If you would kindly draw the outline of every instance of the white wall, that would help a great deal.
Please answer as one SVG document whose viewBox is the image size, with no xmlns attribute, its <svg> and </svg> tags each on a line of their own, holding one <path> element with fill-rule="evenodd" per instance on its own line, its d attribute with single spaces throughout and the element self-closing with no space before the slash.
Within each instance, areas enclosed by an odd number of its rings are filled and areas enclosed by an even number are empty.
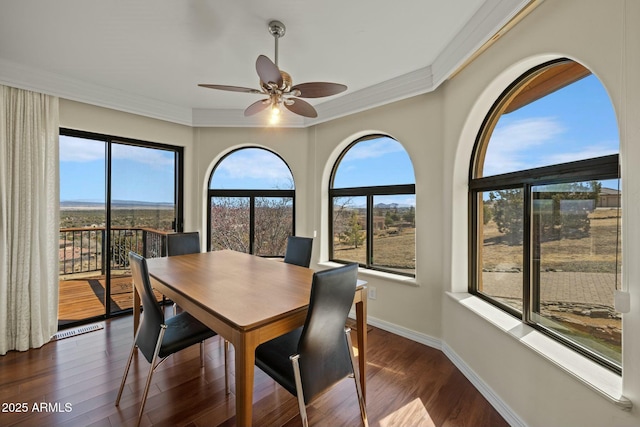
<svg viewBox="0 0 640 427">
<path fill-rule="evenodd" d="M 368 313 L 371 319 L 382 321 L 430 337 L 440 337 L 440 302 L 442 291 L 442 226 L 441 193 L 443 173 L 442 161 L 443 143 L 441 134 L 442 122 L 442 101 L 439 92 L 405 100 L 316 126 L 311 132 L 310 141 L 315 158 L 313 187 L 318 196 L 314 200 L 312 221 L 322 240 L 320 262 L 328 259 L 328 192 L 331 169 L 341 152 L 354 140 L 366 134 L 381 133 L 393 137 L 403 145 L 412 160 L 416 181 L 416 216 L 418 224 L 416 230 L 416 281 L 389 280 L 377 275 L 360 275 L 371 286 L 376 286 L 377 300 L 369 300 Z"/>
</svg>

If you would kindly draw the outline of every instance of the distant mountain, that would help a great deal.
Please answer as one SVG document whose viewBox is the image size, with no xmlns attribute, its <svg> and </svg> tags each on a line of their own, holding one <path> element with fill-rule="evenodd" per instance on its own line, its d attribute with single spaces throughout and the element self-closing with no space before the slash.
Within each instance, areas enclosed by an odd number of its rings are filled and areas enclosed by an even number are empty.
<svg viewBox="0 0 640 427">
<path fill-rule="evenodd" d="M 379 203 L 374 205 L 374 208 L 379 209 L 407 209 L 412 207 L 416 208 L 415 207 L 414 205 L 398 203 L 392 203 L 388 204 L 384 203 Z M 356 205 L 348 205 L 347 207 L 349 208 L 366 209 L 366 204 L 360 204 Z"/>
<path fill-rule="evenodd" d="M 112 208 L 116 209 L 120 208 L 121 209 L 127 208 L 128 209 L 174 209 L 174 203 L 162 202 L 132 201 L 128 200 L 113 200 L 111 203 Z M 60 209 L 91 209 L 104 208 L 105 204 L 104 202 L 89 201 L 78 200 L 80 201 L 65 201 L 60 201 Z"/>
<path fill-rule="evenodd" d="M 396 209 L 400 208 L 400 209 L 404 208 L 408 208 L 412 207 L 411 205 L 394 203 L 388 204 L 383 203 L 379 203 L 375 205 L 374 204 L 374 208 L 383 209 Z"/>
</svg>

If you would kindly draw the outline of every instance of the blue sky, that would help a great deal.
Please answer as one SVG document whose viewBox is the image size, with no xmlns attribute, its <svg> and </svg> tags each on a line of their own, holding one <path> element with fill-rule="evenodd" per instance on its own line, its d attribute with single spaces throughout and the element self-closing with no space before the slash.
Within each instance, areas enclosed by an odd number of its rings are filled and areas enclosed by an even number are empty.
<svg viewBox="0 0 640 427">
<path fill-rule="evenodd" d="M 247 148 L 232 152 L 228 155 L 216 166 L 214 174 L 209 188 L 222 189 L 290 189 L 294 187 L 292 175 L 289 169 L 282 159 L 268 150 L 257 148 Z"/>
<path fill-rule="evenodd" d="M 383 137 L 360 142 L 350 149 L 340 162 L 335 181 L 335 187 L 339 188 L 378 185 L 409 184 L 415 183 L 412 164 L 407 153 L 400 143 L 390 138 Z M 291 188 L 292 176 L 287 166 L 279 157 L 264 149 L 250 148 L 236 151 L 224 158 L 216 168 L 210 187 L 220 189 L 284 189 Z M 397 196 L 393 197 L 377 197 L 375 203 L 395 203 L 415 205 L 415 196 Z"/>
<path fill-rule="evenodd" d="M 113 144 L 112 189 L 112 199 L 154 202 L 159 203 L 174 203 L 174 156 L 172 152 L 118 144 Z M 105 142 L 99 141 L 60 135 L 60 201 L 78 201 L 105 202 Z"/>
<path fill-rule="evenodd" d="M 617 153 L 619 146 L 617 123 L 609 97 L 597 78 L 592 75 L 500 118 L 491 137 L 485 160 L 484 176 Z M 174 197 L 173 180 L 173 152 L 114 144 L 113 199 L 171 203 Z M 341 161 L 334 182 L 335 188 L 415 183 L 413 166 L 401 143 L 390 138 L 382 137 L 359 142 L 348 151 Z M 61 185 L 61 200 L 102 201 L 105 193 L 104 174 L 104 142 L 60 136 Z M 280 157 L 264 149 L 252 148 L 236 151 L 225 157 L 217 167 L 210 188 L 235 189 L 292 189 L 292 174 Z M 397 196 L 393 198 L 378 198 L 375 203 L 397 203 L 415 205 L 415 197 Z"/>
<path fill-rule="evenodd" d="M 519 170 L 619 153 L 619 140 L 617 122 L 610 99 L 604 88 L 595 76 L 591 75 L 508 114 L 501 116 L 490 139 L 486 155 L 483 176 L 487 176 Z"/>
</svg>

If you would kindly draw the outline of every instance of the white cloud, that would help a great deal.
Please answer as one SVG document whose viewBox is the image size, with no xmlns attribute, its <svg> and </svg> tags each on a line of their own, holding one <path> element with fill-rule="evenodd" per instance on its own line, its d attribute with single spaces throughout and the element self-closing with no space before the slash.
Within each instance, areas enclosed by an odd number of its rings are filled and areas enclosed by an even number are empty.
<svg viewBox="0 0 640 427">
<path fill-rule="evenodd" d="M 513 121 L 495 129 L 489 143 L 485 160 L 483 176 L 486 176 L 535 167 L 531 163 L 531 156 L 533 151 L 554 140 L 565 131 L 561 123 L 552 117 L 539 117 Z"/>
<path fill-rule="evenodd" d="M 260 179 L 274 181 L 287 181 L 291 179 L 291 174 L 288 168 L 280 158 L 271 153 L 261 149 L 244 149 L 231 154 L 222 161 L 216 170 L 216 173 L 221 172 L 231 179 Z"/>
<path fill-rule="evenodd" d="M 99 160 L 104 160 L 106 155 L 104 143 L 77 138 L 69 137 L 61 135 L 59 139 L 59 147 L 60 161 L 73 162 L 89 162 Z"/>
<path fill-rule="evenodd" d="M 101 141 L 90 140 L 81 138 L 70 137 L 60 135 L 59 144 L 60 161 L 65 162 L 83 162 L 102 161 L 106 158 L 105 143 Z M 113 144 L 112 158 L 116 160 L 123 159 L 132 161 L 160 168 L 174 165 L 174 158 L 172 152 L 162 150 L 118 144 Z"/>
<path fill-rule="evenodd" d="M 143 147 L 139 147 L 127 145 L 119 145 L 112 145 L 112 158 L 116 160 L 121 159 L 132 161 L 155 167 L 161 168 L 174 165 L 174 156 L 173 152 Z"/>
<path fill-rule="evenodd" d="M 599 157 L 605 156 L 618 153 L 618 142 L 613 143 L 603 143 L 584 147 L 578 151 L 571 151 L 560 153 L 552 154 L 546 157 L 549 162 L 544 164 L 556 164 Z"/>
<path fill-rule="evenodd" d="M 364 141 L 357 144 L 350 149 L 344 160 L 356 160 L 382 157 L 388 154 L 405 151 L 401 144 L 393 139 L 386 137 L 368 141 Z"/>
<path fill-rule="evenodd" d="M 558 120 L 552 117 L 538 117 L 506 122 L 496 128 L 490 140 L 486 155 L 483 176 L 487 176 L 527 169 L 610 155 L 618 152 L 618 141 L 603 141 L 587 145 L 575 140 L 576 135 L 570 134 Z"/>
</svg>

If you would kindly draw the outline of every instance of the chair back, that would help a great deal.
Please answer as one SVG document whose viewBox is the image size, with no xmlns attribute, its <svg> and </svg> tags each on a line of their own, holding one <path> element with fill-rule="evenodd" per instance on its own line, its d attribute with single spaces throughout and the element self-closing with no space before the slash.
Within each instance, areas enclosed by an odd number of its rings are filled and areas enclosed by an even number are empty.
<svg viewBox="0 0 640 427">
<path fill-rule="evenodd" d="M 309 307 L 298 345 L 298 351 L 305 403 L 309 402 L 318 394 L 352 373 L 352 362 L 345 335 L 345 324 L 355 295 L 358 265 L 354 263 L 342 267 L 316 272 L 313 277 Z"/>
<path fill-rule="evenodd" d="M 201 253 L 199 232 L 195 231 L 196 232 L 173 233 L 167 235 L 167 255 L 172 256 L 196 253 Z"/>
<path fill-rule="evenodd" d="M 293 264 L 309 268 L 310 263 L 313 243 L 313 238 L 294 236 L 289 236 L 287 242 L 287 246 L 284 259 L 285 263 Z"/>
<path fill-rule="evenodd" d="M 138 329 L 136 337 L 136 344 L 149 363 L 152 363 L 155 347 L 157 343 L 161 328 L 164 323 L 164 315 L 153 293 L 149 277 L 146 259 L 136 253 L 131 251 L 129 255 L 130 266 L 135 287 L 141 299 L 143 308 L 143 314 Z"/>
</svg>

